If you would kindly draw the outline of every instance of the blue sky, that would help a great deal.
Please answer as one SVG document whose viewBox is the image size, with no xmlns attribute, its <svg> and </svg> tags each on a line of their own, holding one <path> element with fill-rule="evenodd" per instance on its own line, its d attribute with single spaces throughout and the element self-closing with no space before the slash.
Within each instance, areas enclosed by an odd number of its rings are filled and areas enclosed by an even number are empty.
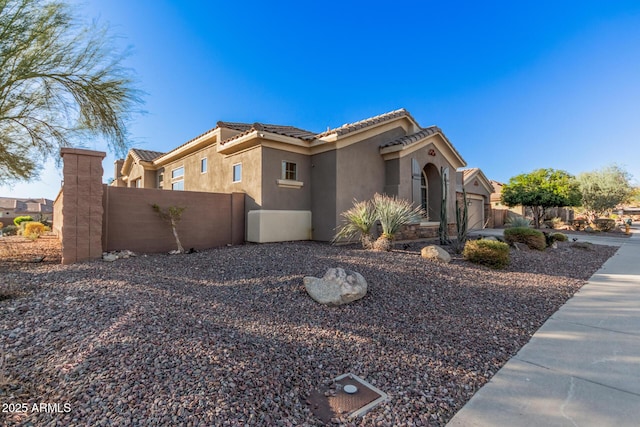
<svg viewBox="0 0 640 427">
<path fill-rule="evenodd" d="M 120 47 L 133 49 L 125 64 L 134 70 L 141 89 L 145 91 L 145 115 L 137 117 L 130 127 L 133 146 L 165 152 L 214 127 L 218 120 L 286 124 L 318 132 L 399 108 L 406 108 L 422 126 L 438 125 L 471 167 L 480 167 L 489 178 L 506 182 L 512 176 L 548 166 L 577 174 L 617 163 L 633 174 L 636 185 L 640 182 L 640 1 L 539 1 L 533 2 L 493 1 L 317 2 L 118 0 L 85 0 L 77 10 L 83 17 L 109 23 Z M 0 196 L 56 198 L 61 176 L 50 163 L 40 181 L 0 188 Z M 104 159 L 105 180 L 113 175 L 113 154 Z M 99 142 L 86 148 L 105 150 Z"/>
</svg>

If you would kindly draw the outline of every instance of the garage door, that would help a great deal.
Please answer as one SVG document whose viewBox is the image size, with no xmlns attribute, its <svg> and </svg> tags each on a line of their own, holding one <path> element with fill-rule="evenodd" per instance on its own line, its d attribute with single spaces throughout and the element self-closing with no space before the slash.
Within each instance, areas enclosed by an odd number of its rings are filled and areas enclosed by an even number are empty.
<svg viewBox="0 0 640 427">
<path fill-rule="evenodd" d="M 468 199 L 469 204 L 468 207 L 468 229 L 481 229 L 483 225 L 484 221 L 484 217 L 483 200 L 475 199 Z"/>
</svg>

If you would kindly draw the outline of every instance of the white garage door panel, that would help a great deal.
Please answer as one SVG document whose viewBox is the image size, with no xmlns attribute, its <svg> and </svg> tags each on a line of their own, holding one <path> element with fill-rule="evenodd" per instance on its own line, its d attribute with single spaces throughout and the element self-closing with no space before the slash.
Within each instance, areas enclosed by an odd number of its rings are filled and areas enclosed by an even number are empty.
<svg viewBox="0 0 640 427">
<path fill-rule="evenodd" d="M 483 200 L 473 199 L 469 199 L 470 204 L 468 207 L 468 229 L 481 229 L 484 221 L 483 212 L 484 214 L 483 204 Z"/>
</svg>

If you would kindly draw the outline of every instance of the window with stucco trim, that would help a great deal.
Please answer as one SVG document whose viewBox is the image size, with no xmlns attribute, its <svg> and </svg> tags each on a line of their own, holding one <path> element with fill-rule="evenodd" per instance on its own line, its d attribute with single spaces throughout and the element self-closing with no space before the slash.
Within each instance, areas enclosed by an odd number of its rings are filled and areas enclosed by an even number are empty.
<svg viewBox="0 0 640 427">
<path fill-rule="evenodd" d="M 201 173 L 207 173 L 207 158 L 205 157 L 206 158 L 202 158 L 200 163 L 201 169 Z"/>
<path fill-rule="evenodd" d="M 283 180 L 289 180 L 296 181 L 297 179 L 297 164 L 293 162 L 286 161 L 282 161 L 282 174 L 281 176 Z"/>
<path fill-rule="evenodd" d="M 184 189 L 184 180 L 179 180 L 172 183 L 172 190 L 179 191 L 183 191 Z"/>
<path fill-rule="evenodd" d="M 232 166 L 232 183 L 241 182 L 242 178 L 242 163 L 237 163 Z"/>
<path fill-rule="evenodd" d="M 184 166 L 182 166 L 172 170 L 172 179 L 176 179 L 180 178 L 184 176 Z"/>
</svg>

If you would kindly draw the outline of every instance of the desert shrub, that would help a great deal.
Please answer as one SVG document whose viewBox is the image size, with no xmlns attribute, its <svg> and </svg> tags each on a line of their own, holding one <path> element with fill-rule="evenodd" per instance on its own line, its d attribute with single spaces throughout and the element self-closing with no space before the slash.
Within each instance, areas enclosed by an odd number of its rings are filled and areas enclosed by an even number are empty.
<svg viewBox="0 0 640 427">
<path fill-rule="evenodd" d="M 516 242 L 526 244 L 530 249 L 544 250 L 546 246 L 546 240 L 543 233 L 534 229 L 522 227 L 516 227 L 512 228 L 504 229 L 504 235 L 506 242 L 511 245 Z"/>
<path fill-rule="evenodd" d="M 395 235 L 405 225 L 415 222 L 419 222 L 423 215 L 423 210 L 419 207 L 414 207 L 409 201 L 376 193 L 372 201 L 375 210 L 375 214 L 381 225 L 382 229 L 382 234 L 373 244 L 374 249 L 382 251 L 390 251 L 392 248 L 392 243 Z"/>
<path fill-rule="evenodd" d="M 552 229 L 556 229 L 562 227 L 563 223 L 562 219 L 558 217 L 554 217 L 554 218 L 547 220 L 544 221 L 544 224 L 548 227 Z"/>
<path fill-rule="evenodd" d="M 45 232 L 49 232 L 51 231 L 51 227 L 46 225 L 44 225 L 44 230 Z"/>
<path fill-rule="evenodd" d="M 33 221 L 33 218 L 30 216 L 17 216 L 13 221 L 16 226 L 20 226 L 21 224 L 22 223 L 28 221 Z"/>
<path fill-rule="evenodd" d="M 505 222 L 505 226 L 511 228 L 526 228 L 531 227 L 531 221 L 528 219 L 523 217 L 517 216 L 512 216 L 512 215 L 507 218 Z"/>
<path fill-rule="evenodd" d="M 45 226 L 41 223 L 39 222 L 28 222 L 24 228 L 23 235 L 25 236 L 33 239 L 38 237 L 42 234 L 43 234 L 45 230 Z"/>
<path fill-rule="evenodd" d="M 605 232 L 611 230 L 615 228 L 616 223 L 614 219 L 606 218 L 597 218 L 599 219 L 595 219 L 593 223 L 596 230 Z"/>
<path fill-rule="evenodd" d="M 2 229 L 3 233 L 3 235 L 8 236 L 16 235 L 18 230 L 18 227 L 14 225 L 8 225 Z"/>
<path fill-rule="evenodd" d="M 364 249 L 371 249 L 373 246 L 373 239 L 371 233 L 371 229 L 377 220 L 375 207 L 371 201 L 363 201 L 359 202 L 354 200 L 354 206 L 340 215 L 343 217 L 343 223 L 339 229 L 334 239 L 334 242 L 343 239 L 349 240 L 359 234 L 361 243 Z"/>
<path fill-rule="evenodd" d="M 503 268 L 509 264 L 509 246 L 505 243 L 497 241 L 481 239 L 482 240 L 471 240 L 466 242 L 463 252 L 464 259 L 474 263 L 484 265 L 492 268 L 499 269 Z"/>
<path fill-rule="evenodd" d="M 568 240 L 568 238 L 566 234 L 558 232 L 554 232 L 556 233 L 551 233 L 550 237 L 554 240 L 552 241 L 561 241 L 563 242 Z"/>
</svg>

